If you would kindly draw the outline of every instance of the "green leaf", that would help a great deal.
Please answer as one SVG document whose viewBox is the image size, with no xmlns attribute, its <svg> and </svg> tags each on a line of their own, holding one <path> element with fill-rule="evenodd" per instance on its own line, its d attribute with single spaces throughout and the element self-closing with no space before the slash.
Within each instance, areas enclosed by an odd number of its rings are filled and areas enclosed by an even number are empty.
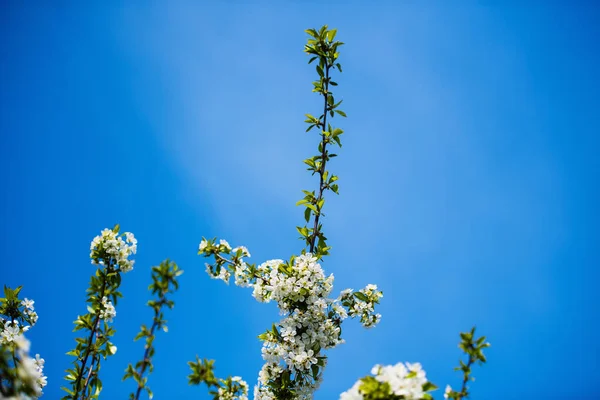
<svg viewBox="0 0 600 400">
<path fill-rule="evenodd" d="M 368 298 L 364 293 L 360 292 L 356 292 L 355 291 L 354 296 L 360 300 L 364 301 L 368 301 Z"/>
<path fill-rule="evenodd" d="M 71 390 L 65 387 L 61 387 L 62 391 L 63 390 L 72 396 L 74 396 L 75 393 Z"/>
<path fill-rule="evenodd" d="M 434 384 L 431 382 L 426 382 L 422 387 L 423 391 L 430 391 L 438 389 L 438 387 Z"/>
<path fill-rule="evenodd" d="M 320 200 L 319 200 L 317 204 L 318 208 L 318 209 L 322 209 L 325 202 L 325 199 L 323 198 Z"/>
<path fill-rule="evenodd" d="M 343 134 L 344 131 L 340 128 L 335 128 L 332 133 L 332 134 L 334 137 Z"/>
<path fill-rule="evenodd" d="M 307 237 L 308 235 L 308 231 L 307 227 L 299 227 L 297 226 L 296 228 L 300 235 L 304 237 Z"/>
<path fill-rule="evenodd" d="M 331 29 L 327 34 L 327 40 L 331 42 L 335 38 L 337 31 L 337 29 Z"/>
<path fill-rule="evenodd" d="M 316 207 L 312 204 L 306 204 L 306 206 L 309 210 L 310 209 L 316 213 L 318 213 L 318 211 Z"/>
<path fill-rule="evenodd" d="M 317 38 L 318 37 L 317 32 L 313 29 L 309 29 L 305 30 L 306 33 L 315 38 Z"/>
<path fill-rule="evenodd" d="M 320 368 L 316 365 L 314 363 L 311 367 L 313 379 L 315 379 L 316 380 L 318 375 L 319 369 Z"/>
</svg>

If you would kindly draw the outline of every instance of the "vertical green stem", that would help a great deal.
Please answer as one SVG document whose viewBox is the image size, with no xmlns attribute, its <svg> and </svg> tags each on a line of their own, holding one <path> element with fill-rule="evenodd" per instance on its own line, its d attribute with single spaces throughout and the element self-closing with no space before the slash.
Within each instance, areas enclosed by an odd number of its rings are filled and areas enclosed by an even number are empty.
<svg viewBox="0 0 600 400">
<path fill-rule="evenodd" d="M 324 191 L 326 186 L 324 184 L 324 178 L 326 163 L 326 151 L 327 139 L 323 131 L 327 129 L 327 117 L 328 105 L 329 71 L 331 66 L 326 62 L 324 85 L 324 106 L 322 127 L 321 156 L 321 167 L 319 171 L 320 180 L 319 189 L 319 194 L 316 201 L 317 212 L 315 214 L 312 236 L 310 240 L 310 247 L 309 252 L 314 254 L 315 244 L 316 246 L 316 240 L 319 234 L 319 219 L 322 211 L 318 205 L 323 196 Z"/>
<path fill-rule="evenodd" d="M 159 308 L 155 310 L 155 316 L 150 330 L 150 334 L 151 342 L 146 348 L 143 358 L 139 373 L 140 382 L 146 369 L 149 364 L 149 354 L 152 347 L 152 343 L 154 339 L 154 332 L 158 326 L 158 322 L 160 313 L 160 309 L 166 301 L 163 293 L 161 296 L 159 303 Z M 138 383 L 138 387 L 135 396 L 135 400 L 138 400 L 144 385 Z"/>
<path fill-rule="evenodd" d="M 77 400 L 79 393 L 79 388 L 86 364 L 91 351 L 93 341 L 97 331 L 99 323 L 101 313 L 97 312 L 94 322 L 93 327 L 90 333 L 84 356 L 81 363 L 81 368 L 77 376 L 74 386 L 75 392 L 73 396 L 73 400 Z M 104 296 L 106 288 L 106 275 L 104 272 L 102 286 L 99 298 L 101 300 Z M 88 374 L 82 396 L 85 396 L 85 388 L 87 388 L 89 378 L 89 374 Z M 107 271 L 110 267 L 111 263 L 108 264 Z"/>
<path fill-rule="evenodd" d="M 468 395 L 467 390 L 467 383 L 469 379 L 469 374 L 465 372 L 464 374 L 462 386 L 460 394 L 458 399 L 460 400 L 467 396 Z M 471 355 L 469 355 L 469 359 L 467 365 L 468 371 L 470 371 L 471 366 L 475 363 L 475 358 Z"/>
</svg>

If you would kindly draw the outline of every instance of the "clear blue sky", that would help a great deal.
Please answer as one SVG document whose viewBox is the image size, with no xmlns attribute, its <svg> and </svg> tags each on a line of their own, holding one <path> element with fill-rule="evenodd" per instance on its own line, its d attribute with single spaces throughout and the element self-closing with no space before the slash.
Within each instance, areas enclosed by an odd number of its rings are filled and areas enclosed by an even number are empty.
<svg viewBox="0 0 600 400">
<path fill-rule="evenodd" d="M 301 250 L 294 226 L 302 222 L 302 210 L 294 206 L 303 189 L 316 187 L 300 161 L 314 152 L 316 136 L 304 133 L 303 113 L 317 113 L 321 102 L 310 90 L 315 73 L 303 52 L 306 28 L 328 24 L 339 29 L 344 70 L 338 81 L 348 118 L 336 121 L 346 130 L 344 147 L 330 169 L 340 176 L 340 197 L 329 199 L 324 227 L 334 251 L 322 266 L 336 275 L 336 291 L 377 283 L 384 291 L 381 326 L 367 332 L 351 320 L 343 330 L 347 343 L 330 352 L 330 362 L 316 399 L 333 400 L 376 363 L 421 361 L 433 383 L 458 385 L 458 332 L 474 325 L 491 340 L 487 366 L 474 372 L 473 399 L 591 399 L 600 397 L 598 209 L 599 200 L 600 12 L 593 2 L 518 5 L 514 2 L 451 2 L 453 6 L 392 2 L 339 3 L 183 2 L 121 5 L 105 2 L 75 6 L 64 3 L 4 2 L 0 9 L 0 166 L 2 172 L 0 206 L 0 284 L 24 285 L 23 295 L 33 299 L 41 319 L 30 333 L 33 351 L 43 354 L 49 379 L 45 398 L 58 399 L 64 371 L 72 360 L 63 354 L 73 347 L 72 321 L 85 310 L 85 289 L 94 268 L 89 262 L 89 242 L 102 228 L 118 223 L 140 239 L 136 267 L 123 281 L 124 299 L 117 305 L 117 355 L 104 363 L 104 399 L 123 399 L 134 384 L 119 381 L 126 364 L 142 357 L 142 343 L 131 343 L 140 325 L 152 317 L 146 305 L 151 266 L 170 256 L 185 270 L 170 321 L 170 332 L 157 337 L 156 369 L 149 382 L 158 399 L 208 399 L 205 388 L 187 387 L 188 362 L 197 355 L 216 359 L 218 375 L 241 375 L 253 386 L 261 363 L 258 335 L 279 317 L 274 306 L 255 303 L 249 290 L 209 280 L 196 250 L 201 236 L 218 236 L 249 247 L 255 262 L 286 257 Z"/>
</svg>

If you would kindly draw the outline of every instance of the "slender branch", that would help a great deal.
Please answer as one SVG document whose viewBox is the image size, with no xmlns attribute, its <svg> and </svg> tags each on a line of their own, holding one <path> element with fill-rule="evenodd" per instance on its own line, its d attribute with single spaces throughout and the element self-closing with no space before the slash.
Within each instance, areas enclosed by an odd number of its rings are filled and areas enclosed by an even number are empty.
<svg viewBox="0 0 600 400">
<path fill-rule="evenodd" d="M 463 381 L 461 391 L 459 396 L 459 400 L 467 396 L 467 383 L 469 379 L 469 375 L 468 373 L 464 373 Z M 471 355 L 469 355 L 469 359 L 467 365 L 467 371 L 470 371 L 471 366 L 475 363 L 475 358 Z"/>
<path fill-rule="evenodd" d="M 216 253 L 215 256 L 221 260 L 225 262 L 235 266 L 236 264 L 232 261 L 225 258 L 218 253 Z"/>
<path fill-rule="evenodd" d="M 83 398 L 85 398 L 85 396 L 90 379 L 94 372 L 94 364 L 98 364 L 99 362 L 99 357 L 98 353 L 95 353 L 92 358 L 92 361 L 89 368 L 88 375 L 85 381 L 82 393 Z M 96 342 L 97 340 L 97 334 L 96 336 Z"/>
<path fill-rule="evenodd" d="M 324 191 L 326 187 L 324 184 L 324 176 L 326 164 L 326 152 L 327 138 L 323 132 L 327 127 L 328 96 L 329 80 L 329 73 L 330 65 L 326 60 L 325 78 L 324 81 L 324 105 L 322 129 L 321 167 L 319 171 L 320 180 L 319 189 L 319 194 L 316 201 L 318 211 L 315 214 L 312 236 L 310 240 L 310 248 L 309 252 L 314 254 L 315 244 L 319 233 L 318 230 L 319 219 L 322 211 L 318 205 L 323 196 Z"/>
<path fill-rule="evenodd" d="M 146 369 L 149 364 L 149 353 L 152 346 L 154 332 L 158 326 L 158 322 L 161 308 L 166 303 L 166 299 L 163 292 L 161 296 L 158 309 L 155 309 L 155 316 L 150 331 L 150 337 L 152 338 L 152 342 L 146 348 L 143 358 L 141 367 L 139 372 L 140 382 L 138 382 L 138 387 L 135 396 L 135 400 L 138 400 L 142 389 L 145 386 L 141 384 L 141 380 Z"/>
<path fill-rule="evenodd" d="M 81 370 L 76 379 L 75 384 L 75 393 L 73 399 L 77 399 L 79 392 L 79 387 L 84 369 L 90 354 L 92 343 L 96 333 L 99 323 L 100 317 L 100 313 L 97 313 L 95 319 L 86 348 L 85 354 L 81 364 Z M 103 298 L 106 287 L 106 276 L 107 275 L 103 274 L 103 281 L 100 296 L 99 295 L 100 300 Z M 85 383 L 86 388 L 88 383 L 89 378 L 89 373 Z M 82 394 L 85 396 L 85 388 Z M 107 269 L 107 271 L 110 267 L 110 262 Z"/>
</svg>

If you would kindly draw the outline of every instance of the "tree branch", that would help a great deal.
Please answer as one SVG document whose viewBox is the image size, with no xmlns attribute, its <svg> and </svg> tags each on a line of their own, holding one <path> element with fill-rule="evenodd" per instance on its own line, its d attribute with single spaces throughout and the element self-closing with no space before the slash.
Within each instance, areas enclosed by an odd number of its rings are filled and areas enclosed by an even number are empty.
<svg viewBox="0 0 600 400">
<path fill-rule="evenodd" d="M 309 252 L 314 254 L 315 244 L 316 246 L 316 240 L 319 234 L 319 220 L 321 213 L 321 209 L 318 205 L 323 196 L 324 191 L 326 187 L 324 184 L 324 178 L 326 163 L 326 146 L 328 142 L 326 137 L 323 131 L 327 129 L 327 122 L 329 83 L 329 71 L 331 66 L 326 60 L 326 65 L 324 83 L 324 106 L 322 127 L 321 156 L 321 167 L 319 171 L 320 180 L 319 187 L 319 194 L 316 201 L 316 206 L 318 211 L 315 215 L 312 236 L 310 240 L 310 247 Z"/>
<path fill-rule="evenodd" d="M 93 340 L 96 335 L 96 333 L 99 323 L 101 313 L 97 312 L 95 319 L 88 341 L 86 348 L 85 354 L 82 360 L 81 365 L 81 369 L 74 384 L 75 394 L 73 395 L 73 399 L 77 400 L 79 393 L 79 387 L 84 370 L 90 353 Z M 99 295 L 100 302 L 104 295 L 106 288 L 106 274 L 103 274 L 103 281 L 100 296 Z M 85 390 L 87 387 L 89 381 L 90 375 L 88 374 L 82 395 L 85 396 Z M 111 264 L 109 263 L 107 270 L 109 269 Z M 90 370 L 91 373 L 91 367 Z"/>
</svg>

